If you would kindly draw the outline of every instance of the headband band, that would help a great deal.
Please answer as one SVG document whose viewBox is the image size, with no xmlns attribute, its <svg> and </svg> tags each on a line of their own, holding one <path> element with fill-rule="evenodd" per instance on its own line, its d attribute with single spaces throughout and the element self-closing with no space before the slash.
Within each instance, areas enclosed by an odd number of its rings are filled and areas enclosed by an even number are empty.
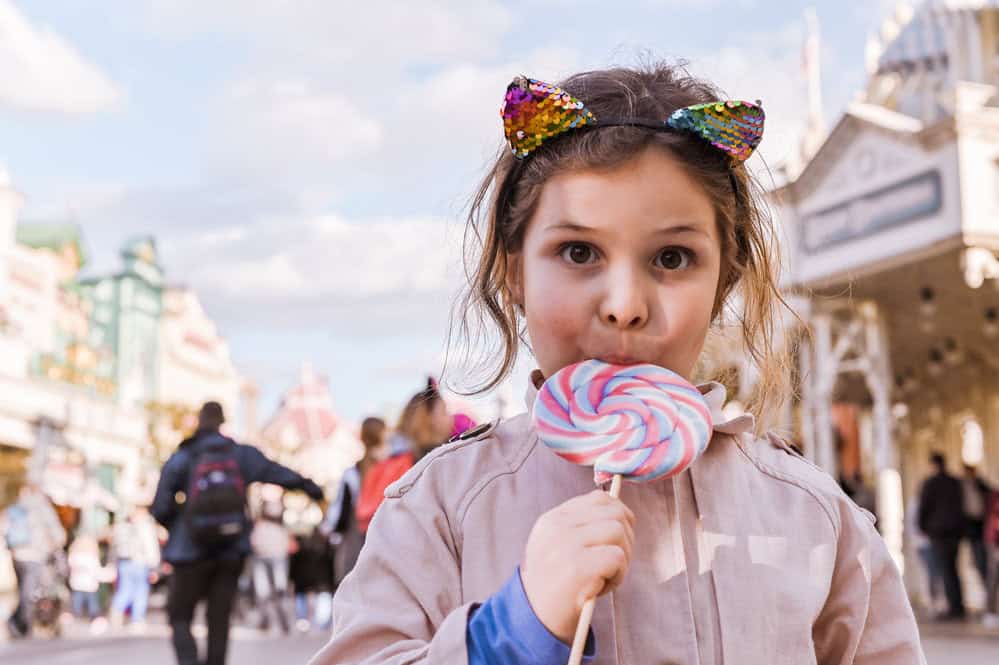
<svg viewBox="0 0 999 665">
<path fill-rule="evenodd" d="M 694 105 L 678 109 L 662 122 L 639 119 L 599 119 L 579 100 L 558 87 L 535 79 L 517 77 L 508 85 L 501 113 L 506 137 L 516 158 L 525 159 L 542 145 L 575 129 L 586 127 L 631 126 L 648 128 L 657 131 L 675 131 L 691 133 L 727 154 L 733 166 L 740 164 L 750 156 L 762 139 L 765 115 L 760 102 L 752 103 L 738 100 L 718 101 Z"/>
</svg>

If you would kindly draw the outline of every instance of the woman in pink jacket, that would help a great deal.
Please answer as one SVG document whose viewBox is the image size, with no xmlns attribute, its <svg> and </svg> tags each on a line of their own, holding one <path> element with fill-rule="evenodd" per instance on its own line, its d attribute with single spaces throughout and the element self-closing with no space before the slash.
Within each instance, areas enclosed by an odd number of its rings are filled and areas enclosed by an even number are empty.
<svg viewBox="0 0 999 665">
<path fill-rule="evenodd" d="M 360 559 L 334 600 L 334 635 L 313 661 L 316 665 L 519 663 L 563 665 L 584 602 L 597 598 L 584 661 L 604 665 L 808 665 L 913 665 L 924 662 L 913 616 L 896 567 L 869 515 L 852 504 L 832 478 L 803 459 L 779 437 L 764 433 L 786 390 L 787 357 L 776 347 L 780 308 L 777 240 L 743 161 L 759 141 L 763 119 L 758 104 L 724 101 L 712 86 L 669 64 L 588 72 L 570 77 L 559 87 L 519 77 L 508 87 L 503 122 L 512 149 L 499 158 L 474 200 L 469 223 L 483 225 L 467 237 L 481 241 L 465 306 L 466 322 L 489 321 L 502 345 L 486 390 L 509 375 L 525 332 L 538 367 L 527 386 L 528 410 L 542 381 L 563 367 L 592 357 L 616 364 L 654 363 L 694 380 L 706 338 L 723 325 L 737 325 L 760 378 L 756 403 L 745 414 L 724 417 L 725 390 L 715 382 L 699 386 L 713 413 L 714 433 L 706 452 L 686 471 L 665 481 L 625 485 L 619 500 L 593 488 L 592 470 L 566 462 L 540 443 L 529 414 L 471 432 L 429 454 L 389 490 L 371 525 Z"/>
</svg>

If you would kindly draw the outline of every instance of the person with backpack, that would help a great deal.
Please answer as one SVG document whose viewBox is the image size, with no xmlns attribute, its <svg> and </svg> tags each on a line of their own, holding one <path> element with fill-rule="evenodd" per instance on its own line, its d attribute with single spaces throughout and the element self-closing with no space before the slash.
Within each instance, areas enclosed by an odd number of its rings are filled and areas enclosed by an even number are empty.
<svg viewBox="0 0 999 665">
<path fill-rule="evenodd" d="M 400 478 L 429 452 L 448 440 L 454 425 L 454 418 L 449 412 L 433 378 L 429 378 L 426 388 L 413 396 L 404 408 L 395 431 L 388 439 L 388 457 L 374 464 L 367 473 L 362 485 L 356 511 L 359 531 L 363 534 L 367 532 L 368 526 L 384 497 L 385 488 Z"/>
<path fill-rule="evenodd" d="M 318 529 L 328 537 L 330 545 L 334 546 L 334 586 L 340 582 L 353 567 L 363 546 L 364 536 L 358 524 L 357 509 L 361 493 L 361 489 L 369 472 L 378 462 L 385 445 L 386 425 L 382 418 L 368 417 L 362 423 L 360 430 L 360 438 L 364 447 L 363 457 L 355 465 L 345 470 L 340 480 L 336 498 L 331 503 L 325 516 Z"/>
<path fill-rule="evenodd" d="M 34 592 L 46 566 L 50 565 L 51 557 L 65 546 L 67 534 L 47 497 L 34 485 L 29 483 L 21 487 L 17 501 L 6 509 L 3 516 L 5 541 L 12 557 L 18 590 L 18 604 L 7 622 L 9 632 L 12 637 L 26 637 L 30 635 L 34 616 Z"/>
<path fill-rule="evenodd" d="M 162 556 L 174 568 L 168 598 L 168 613 L 173 635 L 173 644 L 179 665 L 224 665 L 227 647 L 230 615 L 238 581 L 245 559 L 251 552 L 250 536 L 251 526 L 246 509 L 246 487 L 253 482 L 273 483 L 292 490 L 302 490 L 315 501 L 322 501 L 323 491 L 315 482 L 269 459 L 256 447 L 237 443 L 219 432 L 225 420 L 222 406 L 216 402 L 206 402 L 199 411 L 197 432 L 183 442 L 163 467 L 150 512 L 169 532 Z M 191 628 L 195 607 L 203 599 L 207 601 L 208 646 L 206 659 L 200 661 Z"/>
</svg>

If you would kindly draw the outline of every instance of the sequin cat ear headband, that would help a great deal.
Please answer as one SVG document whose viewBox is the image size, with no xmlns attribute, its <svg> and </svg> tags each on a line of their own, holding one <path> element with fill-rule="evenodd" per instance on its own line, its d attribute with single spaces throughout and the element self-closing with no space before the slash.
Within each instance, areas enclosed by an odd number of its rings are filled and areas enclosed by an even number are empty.
<svg viewBox="0 0 999 665">
<path fill-rule="evenodd" d="M 740 164 L 750 156 L 762 139 L 765 114 L 759 101 L 754 103 L 732 100 L 693 105 L 676 110 L 665 120 L 659 123 L 641 119 L 600 119 L 587 109 L 581 101 L 556 86 L 527 77 L 518 77 L 508 86 L 501 113 L 506 137 L 516 158 L 524 159 L 543 144 L 577 128 L 611 126 L 639 126 L 661 131 L 682 131 L 694 134 L 728 155 L 733 166 Z"/>
</svg>

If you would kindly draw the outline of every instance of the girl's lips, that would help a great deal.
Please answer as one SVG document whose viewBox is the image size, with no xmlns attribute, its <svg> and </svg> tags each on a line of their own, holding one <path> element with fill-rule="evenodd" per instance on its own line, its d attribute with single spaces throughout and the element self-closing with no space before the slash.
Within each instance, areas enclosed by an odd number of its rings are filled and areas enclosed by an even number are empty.
<svg viewBox="0 0 999 665">
<path fill-rule="evenodd" d="M 609 355 L 603 355 L 599 356 L 599 359 L 610 364 L 617 365 L 631 365 L 638 364 L 642 361 L 629 356 L 611 354 Z"/>
</svg>

